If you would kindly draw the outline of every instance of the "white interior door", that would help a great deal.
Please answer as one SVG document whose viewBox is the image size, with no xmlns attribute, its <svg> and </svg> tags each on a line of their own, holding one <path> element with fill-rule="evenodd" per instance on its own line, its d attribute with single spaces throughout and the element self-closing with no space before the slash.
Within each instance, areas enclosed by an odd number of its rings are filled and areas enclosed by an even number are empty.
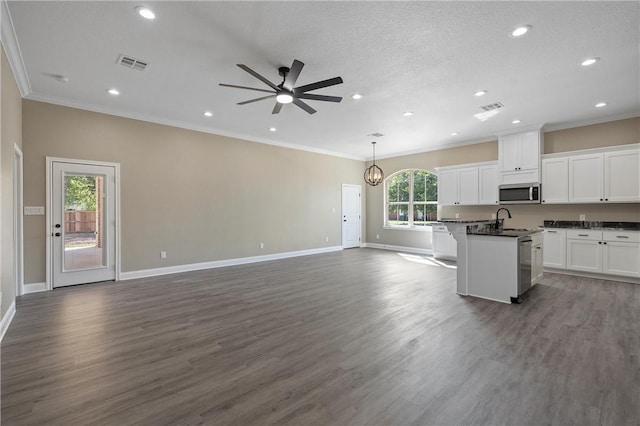
<svg viewBox="0 0 640 426">
<path fill-rule="evenodd" d="M 71 163 L 54 160 L 51 164 L 51 212 L 51 247 L 52 287 L 57 287 L 116 279 L 116 204 L 116 196 L 115 166 Z"/>
<path fill-rule="evenodd" d="M 358 185 L 351 185 L 343 184 L 342 189 L 342 244 L 343 248 L 351 248 L 360 246 L 361 236 L 361 187 Z"/>
</svg>

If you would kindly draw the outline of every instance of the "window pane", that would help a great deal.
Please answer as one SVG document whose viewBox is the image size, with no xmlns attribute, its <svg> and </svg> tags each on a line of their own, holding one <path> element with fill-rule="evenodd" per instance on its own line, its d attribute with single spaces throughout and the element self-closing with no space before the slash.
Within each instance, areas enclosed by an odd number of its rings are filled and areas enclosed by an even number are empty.
<svg viewBox="0 0 640 426">
<path fill-rule="evenodd" d="M 415 204 L 413 210 L 413 224 L 417 226 L 424 226 L 428 222 L 437 220 L 437 204 Z"/>
<path fill-rule="evenodd" d="M 387 198 L 388 202 L 409 202 L 409 172 L 402 172 L 394 175 L 388 179 L 387 184 L 387 191 L 388 189 Z"/>
<path fill-rule="evenodd" d="M 437 176 L 427 171 L 417 170 L 414 173 L 414 201 L 422 202 L 423 201 L 437 201 Z"/>
<path fill-rule="evenodd" d="M 388 225 L 408 225 L 408 220 L 409 204 L 399 204 L 395 205 L 388 205 L 388 214 L 387 221 Z"/>
</svg>

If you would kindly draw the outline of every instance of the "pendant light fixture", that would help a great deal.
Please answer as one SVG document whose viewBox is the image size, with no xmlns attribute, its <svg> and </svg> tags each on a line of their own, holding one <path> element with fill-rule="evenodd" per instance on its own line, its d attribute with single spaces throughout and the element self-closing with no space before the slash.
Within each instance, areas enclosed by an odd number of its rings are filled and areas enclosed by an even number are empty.
<svg viewBox="0 0 640 426">
<path fill-rule="evenodd" d="M 370 143 L 372 143 L 373 149 L 373 164 L 365 170 L 364 179 L 366 183 L 372 186 L 376 186 L 383 182 L 384 178 L 384 174 L 381 168 L 375 164 L 375 146 L 376 142 L 374 141 Z"/>
</svg>

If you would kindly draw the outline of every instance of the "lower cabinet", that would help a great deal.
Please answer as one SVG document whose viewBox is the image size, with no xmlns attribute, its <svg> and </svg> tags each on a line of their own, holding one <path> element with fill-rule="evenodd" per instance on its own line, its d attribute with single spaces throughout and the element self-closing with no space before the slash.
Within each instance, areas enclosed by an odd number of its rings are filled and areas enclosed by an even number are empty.
<svg viewBox="0 0 640 426">
<path fill-rule="evenodd" d="M 532 262 L 531 269 L 532 281 L 532 285 L 534 285 L 541 281 L 543 277 L 543 262 L 543 244 L 540 243 L 536 244 L 534 243 L 532 251 Z"/>
<path fill-rule="evenodd" d="M 544 249 L 544 266 L 546 267 L 564 269 L 567 267 L 566 260 L 566 230 L 554 228 L 552 229 L 546 228 L 543 233 L 544 243 L 543 245 Z"/>
<path fill-rule="evenodd" d="M 434 258 L 439 258 L 455 260 L 457 257 L 457 242 L 448 230 L 446 226 L 433 226 L 432 231 L 432 249 Z"/>
<path fill-rule="evenodd" d="M 622 231 L 578 230 L 566 230 L 566 243 L 567 247 L 566 262 L 566 269 L 571 270 L 640 278 L 640 232 Z"/>
</svg>

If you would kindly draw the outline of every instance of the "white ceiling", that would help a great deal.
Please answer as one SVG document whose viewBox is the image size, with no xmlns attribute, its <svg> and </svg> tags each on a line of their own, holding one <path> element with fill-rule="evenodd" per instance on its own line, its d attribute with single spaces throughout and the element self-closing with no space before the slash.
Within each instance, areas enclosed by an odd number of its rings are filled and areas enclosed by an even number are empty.
<svg viewBox="0 0 640 426">
<path fill-rule="evenodd" d="M 541 123 L 551 129 L 640 115 L 639 2 L 265 2 L 175 2 L 11 1 L 8 5 L 26 76 L 21 88 L 28 98 L 269 143 L 363 159 L 371 157 L 371 140 L 377 140 L 377 156 L 386 157 L 493 139 L 496 132 Z M 312 116 L 292 105 L 285 105 L 279 115 L 272 115 L 273 99 L 240 106 L 235 103 L 262 96 L 257 92 L 219 87 L 220 82 L 261 88 L 265 85 L 234 65 L 244 63 L 277 84 L 281 81 L 276 68 L 291 65 L 294 58 L 306 63 L 296 86 L 341 75 L 345 83 L 314 92 L 345 97 L 340 104 L 308 101 L 318 112 Z M 500 101 L 506 106 L 499 114 L 483 122 L 473 117 L 482 105 Z M 121 53 L 150 62 L 143 73 L 115 64 Z M 158 18 L 147 22 L 133 11 L 137 4 L 151 6 Z M 531 25 L 533 30 L 522 38 L 512 38 L 509 31 L 521 24 Z M 583 59 L 597 55 L 602 61 L 589 68 L 580 66 Z M 15 71 L 22 72 L 14 51 L 9 51 Z M 109 96 L 104 90 L 114 86 L 122 93 L 117 97 Z M 68 76 L 68 84 L 57 81 L 53 75 Z M 481 98 L 473 94 L 481 88 L 489 92 Z M 600 100 L 609 103 L 602 109 L 593 107 Z M 356 102 L 350 96 L 360 92 L 364 97 Z M 386 135 L 380 138 L 367 136 L 375 131 Z M 213 118 L 203 117 L 204 110 L 213 111 Z M 406 110 L 415 113 L 409 118 L 402 115 Z"/>
</svg>

